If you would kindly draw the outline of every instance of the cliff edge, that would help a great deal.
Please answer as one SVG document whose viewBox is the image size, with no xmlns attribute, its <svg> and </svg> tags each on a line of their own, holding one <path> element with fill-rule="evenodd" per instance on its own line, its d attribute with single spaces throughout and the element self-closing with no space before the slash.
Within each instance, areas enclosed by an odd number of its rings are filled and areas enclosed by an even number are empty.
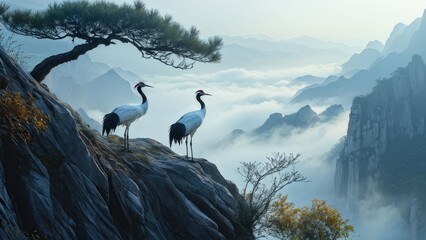
<svg viewBox="0 0 426 240">
<path fill-rule="evenodd" d="M 238 220 L 239 198 L 238 190 L 235 185 L 223 178 L 215 165 L 203 159 L 196 159 L 192 162 L 174 153 L 170 149 L 151 139 L 130 139 L 131 153 L 122 151 L 122 139 L 116 136 L 108 138 L 102 137 L 95 131 L 90 129 L 80 119 L 78 114 L 61 102 L 45 88 L 16 66 L 6 54 L 0 50 L 0 74 L 5 76 L 9 83 L 6 91 L 15 93 L 19 92 L 23 98 L 34 97 L 36 106 L 50 117 L 48 129 L 38 133 L 32 128 L 32 140 L 26 144 L 22 142 L 14 143 L 0 130 L 0 239 L 25 239 L 25 235 L 36 235 L 51 239 L 238 239 L 246 239 L 249 235 Z"/>
<path fill-rule="evenodd" d="M 426 194 L 424 190 L 426 163 L 426 133 L 425 129 L 426 109 L 426 66 L 420 55 L 413 55 L 412 59 L 406 68 L 398 68 L 390 79 L 379 80 L 372 93 L 365 96 L 357 97 L 353 100 L 346 140 L 343 149 L 337 162 L 335 179 L 337 195 L 347 198 L 354 208 L 361 199 L 367 199 L 376 193 L 381 193 L 402 211 L 410 228 L 411 239 L 425 239 L 426 233 Z"/>
</svg>

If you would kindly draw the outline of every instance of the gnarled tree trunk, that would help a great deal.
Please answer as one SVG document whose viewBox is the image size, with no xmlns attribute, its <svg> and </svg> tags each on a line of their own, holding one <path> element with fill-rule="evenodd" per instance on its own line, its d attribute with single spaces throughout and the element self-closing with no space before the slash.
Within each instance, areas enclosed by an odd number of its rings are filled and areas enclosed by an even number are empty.
<svg viewBox="0 0 426 240">
<path fill-rule="evenodd" d="M 53 68 L 59 65 L 70 61 L 75 60 L 80 56 L 91 50 L 104 43 L 100 41 L 92 41 L 87 43 L 75 46 L 72 50 L 68 52 L 55 55 L 48 57 L 34 67 L 30 74 L 32 75 L 37 82 L 42 82 L 44 79 L 50 72 Z"/>
</svg>

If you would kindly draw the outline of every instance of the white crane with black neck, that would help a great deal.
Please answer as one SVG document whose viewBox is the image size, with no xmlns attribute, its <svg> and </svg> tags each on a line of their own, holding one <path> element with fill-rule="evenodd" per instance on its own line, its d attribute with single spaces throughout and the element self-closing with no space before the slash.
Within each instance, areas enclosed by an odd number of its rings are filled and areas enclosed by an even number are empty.
<svg viewBox="0 0 426 240">
<path fill-rule="evenodd" d="M 183 138 L 186 138 L 186 156 L 189 161 L 188 152 L 188 136 L 190 136 L 190 140 L 191 156 L 193 161 L 193 157 L 192 140 L 193 136 L 197 130 L 201 125 L 205 117 L 206 113 L 206 108 L 204 103 L 201 99 L 201 96 L 207 95 L 210 96 L 212 95 L 206 93 L 202 90 L 198 90 L 196 93 L 196 100 L 201 104 L 201 109 L 195 111 L 189 112 L 184 115 L 175 123 L 170 126 L 169 135 L 169 139 L 170 147 L 172 146 L 172 142 L 180 144 L 182 143 Z"/>
<path fill-rule="evenodd" d="M 129 151 L 129 128 L 131 124 L 142 116 L 145 115 L 148 109 L 148 102 L 146 97 L 142 90 L 143 87 L 153 87 L 142 82 L 140 82 L 134 86 L 142 98 L 142 104 L 123 105 L 114 109 L 111 113 L 105 115 L 103 119 L 103 127 L 102 136 L 106 131 L 107 137 L 111 131 L 115 131 L 117 126 L 122 125 L 126 127 L 124 134 L 124 150 Z"/>
</svg>

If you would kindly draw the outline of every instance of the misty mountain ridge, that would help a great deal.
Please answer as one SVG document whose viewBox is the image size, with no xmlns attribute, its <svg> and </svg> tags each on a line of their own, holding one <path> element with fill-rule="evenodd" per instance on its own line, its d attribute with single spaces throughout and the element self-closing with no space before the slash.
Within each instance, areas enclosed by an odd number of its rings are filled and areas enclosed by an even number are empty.
<svg viewBox="0 0 426 240">
<path fill-rule="evenodd" d="M 342 45 L 330 43 L 330 47 L 326 48 L 328 43 L 320 40 L 311 40 L 312 44 L 322 46 L 317 48 L 301 44 L 294 40 L 287 42 L 274 41 L 270 40 L 238 37 L 225 37 L 224 46 L 222 50 L 222 62 L 213 64 L 196 63 L 193 69 L 189 69 L 185 71 L 168 67 L 158 61 L 141 58 L 136 49 L 130 46 L 124 44 L 120 44 L 106 47 L 102 46 L 95 50 L 87 53 L 90 57 L 110 66 L 119 67 L 124 67 L 134 73 L 145 76 L 150 75 L 156 75 L 160 73 L 163 75 L 180 75 L 184 73 L 198 74 L 203 73 L 208 73 L 235 68 L 241 68 L 253 70 L 272 70 L 320 64 L 341 63 L 350 57 L 356 51 L 351 48 L 346 48 Z M 23 43 L 23 50 L 26 55 L 30 57 L 29 64 L 30 69 L 46 57 L 71 50 L 79 42 L 73 43 L 68 39 L 58 40 L 43 40 L 27 37 L 15 35 L 18 42 Z M 114 56 L 127 56 L 124 58 L 118 58 Z M 71 62 L 77 62 L 84 59 L 78 59 Z M 88 77 L 84 76 L 84 79 L 92 79 L 92 77 Z M 334 47 L 340 46 L 343 50 Z M 54 69 L 53 72 L 58 70 Z M 84 67 L 82 71 L 84 73 Z"/>
<path fill-rule="evenodd" d="M 299 48 L 319 49 L 326 50 L 337 50 L 346 53 L 352 53 L 358 50 L 358 47 L 353 47 L 342 43 L 338 43 L 329 41 L 325 41 L 315 38 L 308 36 L 302 36 L 288 39 L 276 40 L 268 37 L 256 36 L 238 36 L 220 35 L 226 43 L 231 44 L 239 44 L 244 46 L 257 48 L 262 46 L 264 49 L 277 50 Z"/>
<path fill-rule="evenodd" d="M 290 84 L 290 86 L 301 84 L 309 84 L 307 85 L 319 84 L 323 83 L 325 80 L 325 78 L 321 77 L 319 77 L 311 75 L 303 75 L 305 76 L 298 77 L 292 80 Z"/>
<path fill-rule="evenodd" d="M 381 52 L 383 51 L 384 47 L 383 43 L 377 40 L 373 40 L 373 41 L 368 42 L 366 47 L 364 48 L 367 49 L 373 49 L 378 51 Z"/>
<path fill-rule="evenodd" d="M 182 73 L 197 74 L 209 73 L 236 68 L 241 68 L 249 70 L 257 70 L 261 71 L 270 70 L 280 70 L 293 67 L 299 67 L 318 64 L 326 64 L 343 62 L 354 52 L 346 53 L 339 51 L 323 49 L 314 49 L 301 45 L 293 44 L 285 44 L 289 46 L 282 47 L 279 43 L 263 40 L 252 40 L 256 43 L 238 42 L 239 43 L 227 42 L 225 41 L 222 51 L 222 59 L 220 63 L 209 64 L 203 63 L 195 63 L 194 68 L 183 71 L 179 69 L 170 68 L 159 62 L 154 60 L 148 60 L 140 58 L 133 48 L 124 46 L 116 46 L 108 47 L 108 51 L 95 51 L 88 54 L 95 59 L 108 59 L 107 64 L 113 66 L 124 66 L 131 71 L 144 76 L 160 74 L 166 76 L 182 75 Z M 119 59 L 112 56 L 126 55 L 126 58 Z"/>
<path fill-rule="evenodd" d="M 111 69 L 111 70 L 94 79 L 86 85 L 84 87 L 84 92 L 88 99 L 86 103 L 86 107 L 90 109 L 98 109 L 104 112 L 108 112 L 113 110 L 117 105 L 117 103 L 127 104 L 141 101 L 140 98 L 131 90 L 133 89 L 129 82 L 119 75 L 115 70 Z"/>
<path fill-rule="evenodd" d="M 408 46 L 410 41 L 413 36 L 413 35 L 420 27 L 423 18 L 418 18 L 413 21 L 413 22 L 408 25 L 407 25 L 400 23 L 395 26 L 392 32 L 386 42 L 384 47 L 383 52 L 386 55 L 392 52 L 401 52 L 405 50 Z"/>
<path fill-rule="evenodd" d="M 320 64 L 342 62 L 348 58 L 356 49 L 345 46 L 347 45 L 322 41 L 314 38 L 306 37 L 302 37 L 289 40 L 274 41 L 263 39 L 223 36 L 225 44 L 225 48 L 229 45 L 238 45 L 242 47 L 253 49 L 260 51 L 274 51 L 297 54 L 308 60 L 313 64 Z M 224 49 L 224 61 L 226 58 L 226 49 Z"/>
<path fill-rule="evenodd" d="M 366 69 L 370 66 L 382 56 L 381 52 L 375 49 L 371 48 L 366 48 L 360 53 L 354 54 L 348 61 L 343 64 L 342 63 L 342 68 L 341 75 L 345 76 L 350 78 L 351 77 L 361 70 Z"/>
<path fill-rule="evenodd" d="M 89 56 L 84 55 L 77 61 L 72 61 L 57 67 L 47 77 L 45 81 L 50 90 L 54 93 L 62 100 L 70 104 L 75 109 L 82 108 L 86 110 L 91 109 L 96 109 L 105 112 L 111 112 L 117 105 L 117 103 L 125 104 L 132 103 L 136 103 L 140 101 L 140 97 L 133 91 L 130 82 L 134 83 L 143 80 L 138 75 L 126 70 L 119 68 L 112 69 L 105 64 L 92 61 Z M 129 81 L 122 76 L 122 74 L 133 80 Z"/>
<path fill-rule="evenodd" d="M 326 85 L 317 86 L 301 91 L 293 97 L 292 103 L 313 101 L 322 102 L 327 102 L 327 99 L 331 99 L 336 102 L 338 101 L 345 106 L 349 106 L 353 98 L 358 95 L 362 95 L 368 93 L 374 87 L 376 79 L 386 78 L 390 77 L 393 72 L 398 68 L 407 65 L 413 54 L 419 54 L 424 58 L 426 55 L 426 46 L 423 44 L 426 40 L 426 20 L 426 11 L 420 21 L 419 18 L 407 27 L 399 24 L 397 28 L 398 33 L 394 32 L 390 35 L 395 39 L 387 41 L 384 49 L 389 49 L 390 53 L 385 56 L 380 58 L 372 63 L 368 68 L 359 71 L 349 78 L 342 76 L 337 80 Z M 408 42 L 407 47 L 401 52 L 396 52 L 398 49 L 391 46 L 402 46 Z M 370 59 L 374 59 L 374 55 L 378 55 L 376 51 Z M 367 56 L 367 54 L 360 58 Z"/>
<path fill-rule="evenodd" d="M 95 62 L 91 59 L 89 55 L 85 54 L 78 58 L 78 60 L 68 62 L 60 65 L 52 69 L 52 70 L 46 77 L 44 81 L 50 87 L 54 89 L 58 86 L 56 85 L 61 83 L 60 79 L 65 77 L 73 79 L 74 83 L 81 85 L 85 85 L 97 77 L 111 69 L 111 67 L 104 63 Z"/>
<path fill-rule="evenodd" d="M 295 128 L 304 129 L 309 127 L 315 124 L 320 123 L 326 122 L 334 119 L 340 115 L 343 111 L 343 106 L 335 104 L 337 105 L 332 105 L 319 114 L 312 110 L 312 108 L 308 105 L 302 107 L 295 113 L 283 116 L 281 113 L 274 113 L 270 115 L 263 125 L 259 127 L 251 132 L 257 135 L 262 134 L 268 134 L 276 128 L 279 128 L 283 126 L 290 126 Z"/>
<path fill-rule="evenodd" d="M 283 116 L 281 113 L 272 113 L 262 125 L 249 132 L 247 132 L 241 129 L 236 129 L 231 132 L 221 144 L 225 143 L 236 142 L 238 138 L 242 137 L 257 138 L 265 139 L 277 134 L 283 137 L 286 137 L 297 132 L 303 131 L 317 125 L 333 121 L 345 111 L 341 105 L 336 104 L 328 107 L 318 115 L 309 105 L 304 106 L 294 113 Z"/>
</svg>

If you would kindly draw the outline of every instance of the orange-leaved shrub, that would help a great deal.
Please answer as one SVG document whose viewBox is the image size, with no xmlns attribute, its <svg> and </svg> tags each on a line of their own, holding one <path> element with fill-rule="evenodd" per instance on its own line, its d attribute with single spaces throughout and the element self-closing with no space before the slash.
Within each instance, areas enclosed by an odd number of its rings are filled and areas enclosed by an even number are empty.
<svg viewBox="0 0 426 240">
<path fill-rule="evenodd" d="M 4 133 L 14 142 L 22 141 L 26 143 L 31 140 L 31 129 L 33 129 L 37 132 L 47 129 L 49 121 L 49 117 L 34 105 L 35 99 L 32 97 L 26 100 L 18 93 L 4 93 L 0 95 L 0 130 Z"/>
<path fill-rule="evenodd" d="M 350 234 L 354 231 L 354 227 L 348 223 L 348 220 L 343 219 L 339 211 L 329 206 L 326 201 L 314 199 L 311 207 L 306 207 L 298 208 L 292 203 L 287 202 L 287 196 L 282 196 L 279 200 L 272 205 L 271 213 L 269 217 L 270 229 L 270 234 L 280 239 L 298 240 L 313 239 L 329 240 L 342 239 L 348 239 Z"/>
</svg>

